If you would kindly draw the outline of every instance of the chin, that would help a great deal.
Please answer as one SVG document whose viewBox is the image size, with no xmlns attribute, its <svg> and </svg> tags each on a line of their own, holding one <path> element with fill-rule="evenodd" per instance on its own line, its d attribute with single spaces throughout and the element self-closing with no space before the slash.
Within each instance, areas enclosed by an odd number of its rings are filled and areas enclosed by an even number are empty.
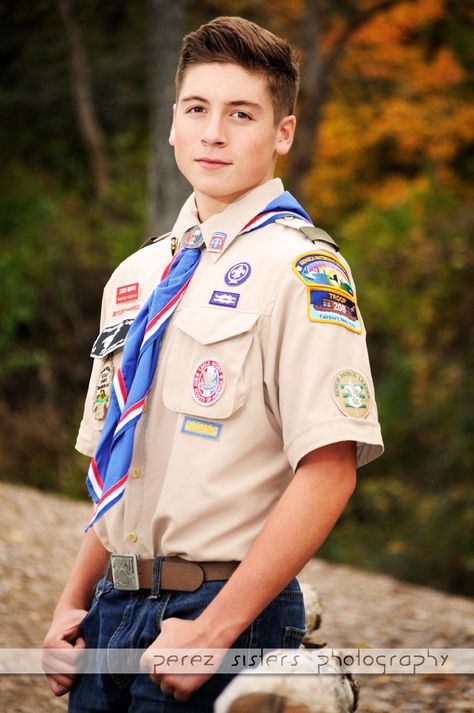
<svg viewBox="0 0 474 713">
<path fill-rule="evenodd" d="M 245 187 L 241 188 L 232 186 L 223 186 L 222 183 L 219 185 L 214 185 L 201 181 L 194 183 L 194 190 L 212 199 L 221 200 L 238 195 L 249 190 Z"/>
</svg>

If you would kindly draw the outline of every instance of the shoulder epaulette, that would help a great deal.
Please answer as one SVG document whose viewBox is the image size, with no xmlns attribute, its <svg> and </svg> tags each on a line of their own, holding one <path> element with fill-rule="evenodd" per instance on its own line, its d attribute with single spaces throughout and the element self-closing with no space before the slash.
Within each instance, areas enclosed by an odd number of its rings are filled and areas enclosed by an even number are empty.
<svg viewBox="0 0 474 713">
<path fill-rule="evenodd" d="M 160 236 L 152 236 L 146 239 L 145 242 L 138 248 L 140 249 L 144 248 L 152 244 L 154 244 L 168 237 L 171 233 L 172 232 L 168 232 Z"/>
<path fill-rule="evenodd" d="M 314 226 L 305 226 L 298 228 L 307 238 L 313 242 L 321 241 L 329 244 L 339 251 L 339 247 L 332 237 L 328 233 L 322 229 Z"/>
</svg>

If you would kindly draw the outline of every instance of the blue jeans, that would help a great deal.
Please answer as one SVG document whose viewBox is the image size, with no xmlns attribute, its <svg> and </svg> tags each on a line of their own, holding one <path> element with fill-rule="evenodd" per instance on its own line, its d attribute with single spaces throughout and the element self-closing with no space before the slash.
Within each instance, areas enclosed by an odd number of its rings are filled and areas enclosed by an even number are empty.
<svg viewBox="0 0 474 713">
<path fill-rule="evenodd" d="M 225 580 L 206 582 L 195 592 L 162 591 L 153 597 L 148 590 L 125 592 L 115 589 L 110 581 L 103 579 L 98 584 L 95 597 L 90 610 L 81 623 L 81 632 L 88 648 L 107 649 L 122 648 L 145 649 L 159 636 L 162 619 L 174 617 L 189 619 L 197 618 L 225 584 Z M 68 713 L 212 713 L 214 702 L 232 678 L 232 674 L 215 674 L 185 702 L 179 702 L 161 692 L 160 687 L 152 682 L 147 674 L 94 674 L 80 675 L 70 693 Z M 238 638 L 231 648 L 298 648 L 305 632 L 305 620 L 303 600 L 298 582 L 295 578 L 266 608 Z"/>
</svg>

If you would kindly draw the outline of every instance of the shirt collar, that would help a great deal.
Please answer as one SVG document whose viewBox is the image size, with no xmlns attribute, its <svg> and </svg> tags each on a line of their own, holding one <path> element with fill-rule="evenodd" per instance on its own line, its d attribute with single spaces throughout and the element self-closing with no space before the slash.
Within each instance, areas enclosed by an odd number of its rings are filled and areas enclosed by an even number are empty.
<svg viewBox="0 0 474 713">
<path fill-rule="evenodd" d="M 209 250 L 212 238 L 216 233 L 220 234 L 220 241 L 224 238 L 221 250 L 216 252 L 211 248 L 208 255 L 215 263 L 239 234 L 243 227 L 270 202 L 284 191 L 283 184 L 279 178 L 274 178 L 252 189 L 231 203 L 222 211 L 213 215 L 200 225 L 206 246 Z M 184 232 L 199 223 L 194 193 L 185 202 L 171 231 L 172 235 L 180 239 Z"/>
</svg>

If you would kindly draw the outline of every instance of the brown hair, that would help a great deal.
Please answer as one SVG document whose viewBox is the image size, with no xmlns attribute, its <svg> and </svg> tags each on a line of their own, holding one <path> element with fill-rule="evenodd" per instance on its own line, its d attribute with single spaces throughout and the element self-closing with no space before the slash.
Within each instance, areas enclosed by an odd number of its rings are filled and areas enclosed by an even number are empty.
<svg viewBox="0 0 474 713">
<path fill-rule="evenodd" d="M 249 71 L 262 74 L 267 77 L 269 91 L 273 105 L 275 122 L 279 121 L 282 117 L 293 113 L 299 86 L 299 69 L 297 56 L 287 41 L 254 23 L 239 17 L 218 17 L 185 36 L 182 43 L 176 75 L 176 89 L 179 94 L 186 69 L 193 64 L 206 63 L 235 63 Z"/>
</svg>

